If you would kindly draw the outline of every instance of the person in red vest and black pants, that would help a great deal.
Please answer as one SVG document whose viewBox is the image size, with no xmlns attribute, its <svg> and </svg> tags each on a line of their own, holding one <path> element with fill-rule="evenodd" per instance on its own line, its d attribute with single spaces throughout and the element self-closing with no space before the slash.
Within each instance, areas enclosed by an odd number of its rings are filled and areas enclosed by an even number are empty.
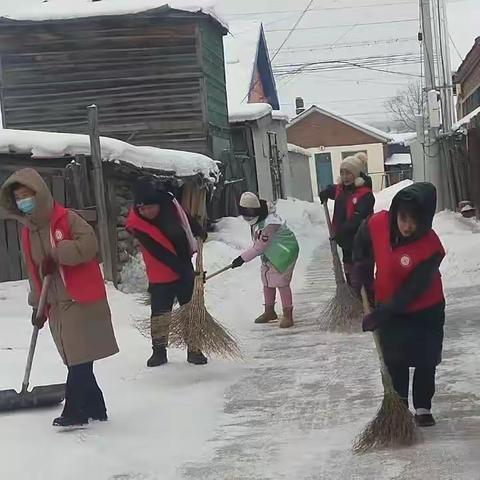
<svg viewBox="0 0 480 480">
<path fill-rule="evenodd" d="M 45 182 L 37 172 L 29 167 L 14 173 L 2 186 L 0 194 L 0 206 L 5 217 L 17 220 L 24 225 L 22 232 L 22 249 L 28 271 L 31 287 L 29 302 L 33 308 L 32 323 L 41 330 L 47 321 L 56 346 L 68 370 L 64 408 L 61 416 L 54 420 L 53 425 L 59 427 L 81 426 L 92 420 L 107 421 L 107 413 L 103 395 L 98 385 L 93 370 L 93 362 L 118 353 L 104 281 L 97 257 L 99 249 L 94 229 L 76 213 L 55 202 Z M 51 279 L 47 295 L 47 310 L 37 315 L 37 308 L 43 281 L 48 275 Z"/>
<path fill-rule="evenodd" d="M 337 184 L 329 186 L 318 195 L 322 203 L 330 199 L 335 201 L 334 212 L 332 223 L 335 242 L 342 248 L 345 274 L 348 285 L 358 288 L 358 283 L 356 279 L 356 272 L 353 268 L 353 245 L 355 236 L 362 221 L 373 213 L 375 198 L 372 192 L 372 184 L 371 179 L 367 174 L 367 162 L 365 154 L 359 154 L 345 158 L 340 166 L 340 178 Z"/>
<path fill-rule="evenodd" d="M 390 210 L 377 213 L 362 224 L 355 239 L 354 258 L 356 262 L 375 262 L 376 268 L 374 288 L 376 308 L 363 319 L 363 331 L 378 331 L 385 361 L 392 378 L 395 389 L 408 406 L 409 382 L 409 368 L 414 366 L 413 399 L 417 423 L 421 426 L 431 426 L 436 423 L 431 413 L 432 400 L 435 392 L 435 379 L 436 367 L 441 361 L 444 333 L 445 311 L 445 300 L 439 268 L 445 254 L 442 244 L 432 227 L 433 218 L 436 210 L 436 189 L 431 183 L 416 183 L 400 191 L 393 199 Z"/>
<path fill-rule="evenodd" d="M 145 265 L 149 284 L 149 291 L 151 299 L 151 332 L 153 353 L 147 362 L 147 366 L 154 367 L 168 363 L 167 350 L 171 312 L 176 299 L 180 305 L 187 304 L 192 299 L 195 274 L 191 259 L 196 250 L 196 236 L 206 240 L 206 233 L 195 220 L 188 216 L 171 193 L 157 189 L 148 177 L 143 177 L 137 183 L 134 199 L 134 205 L 127 219 L 127 230 L 138 240 Z M 187 362 L 197 365 L 207 364 L 207 359 L 202 352 L 188 349 Z"/>
</svg>

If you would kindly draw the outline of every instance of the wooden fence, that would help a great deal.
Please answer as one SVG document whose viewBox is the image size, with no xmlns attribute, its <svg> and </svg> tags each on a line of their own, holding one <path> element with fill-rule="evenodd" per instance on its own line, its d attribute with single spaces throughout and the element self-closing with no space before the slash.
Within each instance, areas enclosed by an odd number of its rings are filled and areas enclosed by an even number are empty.
<svg viewBox="0 0 480 480">
<path fill-rule="evenodd" d="M 96 212 L 93 194 L 91 190 L 86 159 L 79 155 L 72 164 L 72 158 L 50 159 L 35 159 L 35 167 L 47 184 L 55 200 L 69 208 L 76 209 L 89 223 L 96 224 Z M 26 269 L 22 258 L 20 241 L 21 237 L 21 225 L 15 220 L 0 220 L 0 282 L 21 280 L 27 277 Z M 21 168 L 32 167 L 33 161 L 29 155 L 6 154 L 0 154 L 0 186 L 12 174 Z"/>
</svg>

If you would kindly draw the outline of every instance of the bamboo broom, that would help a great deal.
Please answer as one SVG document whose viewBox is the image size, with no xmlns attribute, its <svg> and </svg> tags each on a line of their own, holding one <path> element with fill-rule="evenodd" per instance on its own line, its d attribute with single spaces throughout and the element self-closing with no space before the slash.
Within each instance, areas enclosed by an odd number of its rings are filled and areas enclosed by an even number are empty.
<svg viewBox="0 0 480 480">
<path fill-rule="evenodd" d="M 393 384 L 390 374 L 384 360 L 379 334 L 376 330 L 373 334 L 375 345 L 379 359 L 383 385 L 384 389 L 384 395 L 382 403 L 374 419 L 366 426 L 364 430 L 356 439 L 353 448 L 355 453 L 365 453 L 372 450 L 393 447 L 400 447 L 412 445 L 420 441 L 420 435 L 416 425 L 414 416 L 395 390 Z M 367 314 L 371 312 L 370 306 L 365 289 L 363 287 L 362 292 L 362 299 L 365 313 Z"/>
<path fill-rule="evenodd" d="M 201 351 L 207 354 L 214 354 L 225 358 L 229 358 L 233 359 L 241 357 L 241 353 L 234 337 L 210 315 L 205 306 L 204 294 L 203 261 L 203 244 L 201 240 L 198 240 L 198 251 L 196 261 L 196 271 L 200 273 L 195 277 L 194 284 L 194 291 L 191 301 L 187 304 L 178 308 L 172 312 L 172 317 L 170 327 L 170 345 L 178 347 L 185 347 L 195 351 Z M 228 270 L 231 266 L 222 270 L 222 272 Z"/>
<path fill-rule="evenodd" d="M 321 314 L 320 319 L 320 323 L 322 330 L 338 332 L 351 332 L 360 331 L 360 320 L 362 316 L 362 305 L 357 295 L 351 287 L 347 284 L 338 252 L 337 245 L 333 237 L 333 229 L 328 208 L 326 201 L 324 204 L 325 216 L 328 228 L 330 238 L 330 242 L 336 286 L 336 291 L 334 297 L 330 300 Z"/>
</svg>

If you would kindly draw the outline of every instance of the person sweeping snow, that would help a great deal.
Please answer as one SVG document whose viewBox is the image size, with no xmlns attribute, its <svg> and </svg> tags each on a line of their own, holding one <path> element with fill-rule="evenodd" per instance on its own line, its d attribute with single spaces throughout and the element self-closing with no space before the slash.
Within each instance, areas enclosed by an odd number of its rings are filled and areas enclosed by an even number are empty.
<svg viewBox="0 0 480 480">
<path fill-rule="evenodd" d="M 149 283 L 149 291 L 151 299 L 151 321 L 152 355 L 147 362 L 147 366 L 154 367 L 168 363 L 167 351 L 171 313 L 176 299 L 181 306 L 190 302 L 193 294 L 195 274 L 191 259 L 196 250 L 195 236 L 205 239 L 206 235 L 200 225 L 188 216 L 171 193 L 158 190 L 146 176 L 138 181 L 135 192 L 134 207 L 128 215 L 126 229 L 139 241 Z M 207 364 L 207 359 L 202 352 L 188 349 L 187 362 L 197 365 Z"/>
<path fill-rule="evenodd" d="M 435 421 L 431 411 L 432 401 L 435 391 L 435 378 L 436 368 L 441 361 L 445 316 L 445 301 L 439 267 L 445 255 L 443 245 L 431 227 L 436 209 L 436 189 L 431 183 L 416 183 L 400 191 L 393 199 L 390 210 L 377 213 L 362 224 L 355 239 L 354 258 L 356 262 L 375 262 L 376 272 L 374 287 L 376 308 L 363 319 L 363 331 L 378 331 L 383 355 L 395 389 L 408 406 L 409 382 L 409 368 L 414 366 L 413 399 L 417 424 L 423 427 L 435 425 Z"/>
<path fill-rule="evenodd" d="M 63 427 L 81 426 L 88 423 L 90 419 L 104 421 L 108 419 L 103 394 L 98 385 L 93 372 L 94 361 L 115 355 L 118 349 L 111 321 L 111 315 L 102 274 L 97 260 L 98 246 L 93 228 L 75 213 L 55 202 L 45 182 L 35 170 L 27 168 L 16 172 L 5 182 L 0 191 L 0 205 L 8 218 L 17 220 L 24 225 L 22 233 L 22 249 L 32 288 L 29 302 L 33 306 L 32 323 L 41 330 L 48 319 L 51 333 L 60 354 L 68 369 L 64 408 L 61 416 L 52 421 L 54 426 Z M 51 277 L 47 297 L 47 310 L 38 316 L 36 311 L 43 282 L 47 276 Z"/>
<path fill-rule="evenodd" d="M 318 195 L 323 204 L 330 199 L 335 201 L 333 221 L 334 239 L 342 250 L 345 275 L 348 284 L 358 290 L 358 283 L 353 265 L 353 241 L 362 221 L 373 213 L 375 198 L 372 192 L 372 185 L 371 178 L 366 175 L 367 167 L 367 158 L 365 154 L 359 153 L 354 156 L 347 157 L 343 161 L 340 168 L 340 179 L 336 185 L 330 185 Z"/>
<path fill-rule="evenodd" d="M 263 324 L 278 319 L 275 309 L 276 291 L 279 290 L 283 309 L 283 317 L 280 323 L 280 328 L 288 328 L 294 325 L 293 314 L 293 299 L 290 285 L 299 252 L 299 247 L 295 235 L 287 226 L 284 220 L 276 213 L 273 205 L 269 207 L 266 201 L 259 199 L 254 193 L 246 192 L 240 197 L 239 210 L 244 219 L 252 228 L 253 246 L 238 257 L 232 263 L 232 268 L 237 268 L 261 255 L 262 264 L 261 269 L 261 277 L 263 285 L 265 308 L 265 312 L 254 321 L 258 324 Z"/>
</svg>

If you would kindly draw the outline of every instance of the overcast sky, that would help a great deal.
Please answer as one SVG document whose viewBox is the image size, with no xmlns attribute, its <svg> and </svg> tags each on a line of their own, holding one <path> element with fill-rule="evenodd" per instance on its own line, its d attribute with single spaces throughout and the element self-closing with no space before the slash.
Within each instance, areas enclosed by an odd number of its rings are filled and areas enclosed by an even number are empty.
<svg viewBox="0 0 480 480">
<path fill-rule="evenodd" d="M 274 61 L 275 70 L 291 74 L 276 77 L 283 110 L 290 114 L 294 112 L 294 98 L 302 95 L 307 105 L 314 103 L 342 114 L 352 116 L 365 122 L 383 120 L 387 117 L 383 104 L 385 100 L 411 81 L 416 81 L 421 72 L 419 43 L 416 39 L 419 28 L 419 13 L 418 0 L 315 0 L 311 7 Z M 191 0 L 195 4 L 216 4 L 217 11 L 230 23 L 251 19 L 260 20 L 264 23 L 271 56 L 276 52 L 310 0 Z M 454 70 L 473 45 L 475 37 L 480 35 L 480 0 L 450 0 L 448 4 L 448 18 L 451 37 L 456 48 L 451 44 L 452 65 Z M 347 70 L 306 72 L 295 66 L 310 62 L 321 62 L 333 60 L 345 60 L 355 63 L 364 63 L 366 57 L 376 57 L 371 61 L 380 62 L 376 68 L 398 72 L 401 74 L 384 73 L 373 70 L 354 68 Z M 0 11 L 8 11 L 19 5 L 23 7 L 41 3 L 43 0 L 0 0 Z M 84 2 L 89 0 L 53 0 L 67 3 Z M 111 3 L 116 0 L 102 0 Z"/>
<path fill-rule="evenodd" d="M 388 57 L 380 61 L 419 62 L 419 43 L 416 39 L 419 26 L 419 13 L 418 0 L 316 0 L 274 62 L 274 66 L 293 69 L 288 65 L 339 59 L 357 62 L 357 58 L 374 57 Z M 398 75 L 362 69 L 313 72 L 277 77 L 282 106 L 289 114 L 293 113 L 295 96 L 303 96 L 307 105 L 315 103 L 340 113 L 353 115 L 365 122 L 384 119 L 386 115 L 383 102 L 411 81 L 415 81 L 421 72 L 419 63 L 397 65 L 384 65 L 378 68 L 396 71 L 405 75 Z M 264 21 L 271 57 L 275 53 L 288 33 L 285 29 L 291 28 L 307 4 L 309 0 L 221 0 L 216 8 L 231 22 L 240 19 L 256 18 Z M 475 37 L 480 35 L 480 0 L 451 0 L 448 5 L 448 16 L 451 37 L 458 50 L 451 45 L 452 67 L 456 68 L 461 62 L 459 54 L 464 57 L 473 45 Z M 275 13 L 288 10 L 295 10 L 287 13 Z"/>
</svg>

